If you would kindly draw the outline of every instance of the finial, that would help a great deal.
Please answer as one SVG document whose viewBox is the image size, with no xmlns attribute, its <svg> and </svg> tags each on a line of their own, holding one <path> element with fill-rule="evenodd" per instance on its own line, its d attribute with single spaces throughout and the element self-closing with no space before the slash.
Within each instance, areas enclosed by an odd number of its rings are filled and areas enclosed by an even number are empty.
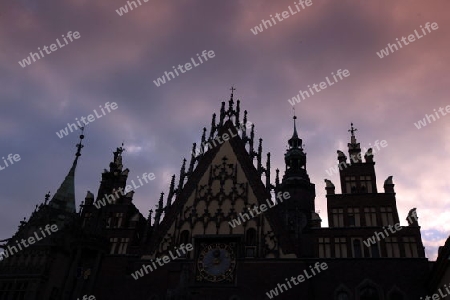
<svg viewBox="0 0 450 300">
<path fill-rule="evenodd" d="M 170 185 L 169 192 L 167 200 L 168 206 L 172 205 L 171 204 L 171 201 L 173 197 L 175 190 L 175 175 L 173 175 L 171 181 Z"/>
<path fill-rule="evenodd" d="M 276 177 L 275 182 L 277 189 L 280 183 L 279 178 L 279 170 L 277 167 L 276 172 Z"/>
<path fill-rule="evenodd" d="M 296 121 L 297 117 L 296 116 L 295 109 L 293 106 L 292 110 L 293 108 L 293 113 L 294 129 L 293 138 L 298 138 L 298 134 L 296 128 Z"/>
<path fill-rule="evenodd" d="M 159 209 L 162 209 L 163 207 L 163 202 L 164 192 L 161 192 L 159 201 L 158 206 Z"/>
<path fill-rule="evenodd" d="M 236 112 L 235 116 L 236 126 L 239 127 L 240 127 L 240 100 L 237 100 Z"/>
<path fill-rule="evenodd" d="M 261 138 L 260 137 L 259 142 L 257 157 L 257 168 L 260 175 L 262 174 L 262 163 L 261 165 L 262 157 L 261 159 L 262 151 L 262 143 L 263 139 Z"/>
<path fill-rule="evenodd" d="M 80 139 L 79 143 L 76 145 L 77 149 L 76 156 L 77 157 L 81 156 L 81 150 L 84 146 L 83 144 L 82 146 L 82 141 L 84 138 L 85 137 L 83 133 L 84 133 L 84 127 L 80 127 L 81 130 Z"/>
<path fill-rule="evenodd" d="M 50 190 L 45 196 L 45 200 L 44 204 L 46 205 L 50 197 Z"/>
<path fill-rule="evenodd" d="M 196 160 L 195 159 L 196 155 L 195 157 L 196 149 L 196 143 L 193 143 L 191 159 L 190 160 L 189 168 L 188 173 L 191 174 L 192 174 L 194 166 Z M 200 144 L 200 148 L 201 150 L 201 146 Z"/>
<path fill-rule="evenodd" d="M 183 160 L 182 166 L 180 170 L 180 176 L 178 186 L 178 191 L 181 191 L 184 183 L 184 181 L 186 174 L 185 170 L 186 160 L 184 157 Z"/>
<path fill-rule="evenodd" d="M 251 126 L 250 139 L 250 147 L 249 152 L 253 159 L 254 155 L 254 126 L 256 125 L 252 124 Z"/>
<path fill-rule="evenodd" d="M 120 155 L 127 150 L 124 148 L 124 142 L 122 142 L 121 145 L 121 147 L 117 148 L 118 154 Z"/>
<path fill-rule="evenodd" d="M 116 150 L 117 151 L 113 152 L 114 158 L 113 157 L 114 163 L 111 163 L 110 166 L 111 168 L 115 166 L 113 165 L 116 164 L 116 167 L 122 165 L 122 154 L 125 150 L 124 146 L 124 142 L 122 142 L 121 146 L 116 148 Z M 120 169 L 122 168 L 120 167 L 119 167 Z"/>
<path fill-rule="evenodd" d="M 158 226 L 160 222 L 161 215 L 163 211 L 163 199 L 164 193 L 162 192 L 157 206 L 155 218 L 155 226 Z"/>
<path fill-rule="evenodd" d="M 217 127 L 216 124 L 216 115 L 217 114 L 213 113 L 212 118 L 211 127 L 209 135 L 209 139 L 213 139 L 212 138 L 214 135 L 214 133 Z M 203 141 L 202 142 L 203 144 Z"/>
<path fill-rule="evenodd" d="M 220 115 L 219 126 L 220 128 L 223 124 L 223 123 L 225 116 L 225 103 L 223 100 L 221 104 Z"/>
<path fill-rule="evenodd" d="M 270 193 L 271 184 L 270 183 L 270 169 L 271 165 L 270 158 L 270 152 L 268 152 L 267 155 L 266 168 L 265 172 L 266 178 L 266 187 Z"/>
<path fill-rule="evenodd" d="M 351 132 L 351 136 L 354 137 L 354 132 L 358 130 L 357 129 L 353 127 L 353 123 L 351 123 L 351 129 L 347 131 L 350 132 Z"/>
<path fill-rule="evenodd" d="M 148 217 L 148 221 L 151 225 L 152 213 L 153 215 L 153 209 L 150 209 L 149 212 Z"/>
<path fill-rule="evenodd" d="M 244 140 L 245 141 L 247 134 L 246 135 L 247 125 L 247 110 L 244 110 L 243 126 L 241 127 L 243 128 L 242 132 L 242 136 Z"/>
<path fill-rule="evenodd" d="M 236 90 L 232 84 L 232 86 L 230 90 L 232 91 L 231 94 L 231 99 L 233 100 L 234 95 L 234 91 Z"/>
<path fill-rule="evenodd" d="M 205 143 L 206 139 L 206 134 L 207 130 L 205 126 L 203 129 L 203 133 L 201 139 L 201 145 Z"/>
</svg>

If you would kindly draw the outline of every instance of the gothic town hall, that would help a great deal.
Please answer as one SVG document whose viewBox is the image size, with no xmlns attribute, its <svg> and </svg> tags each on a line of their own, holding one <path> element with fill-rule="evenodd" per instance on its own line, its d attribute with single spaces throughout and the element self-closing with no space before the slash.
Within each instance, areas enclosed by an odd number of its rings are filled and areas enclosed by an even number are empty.
<svg viewBox="0 0 450 300">
<path fill-rule="evenodd" d="M 426 259 L 420 231 L 420 211 L 412 207 L 408 215 L 399 216 L 393 177 L 385 178 L 383 186 L 376 185 L 375 156 L 370 148 L 363 154 L 352 124 L 347 150 L 336 152 L 339 175 L 330 180 L 313 183 L 308 175 L 306 154 L 294 119 L 291 138 L 287 142 L 288 148 L 284 154 L 285 170 L 271 170 L 270 153 L 263 153 L 261 139 L 255 139 L 255 127 L 247 119 L 247 111 L 241 112 L 240 101 L 235 101 L 232 93 L 228 102 L 222 102 L 219 115 L 213 114 L 209 130 L 204 128 L 200 145 L 193 144 L 190 160 L 183 160 L 179 174 L 173 176 L 167 192 L 160 195 L 157 209 L 144 214 L 133 203 L 134 191 L 125 189 L 129 183 L 123 146 L 117 148 L 107 169 L 103 171 L 97 194 L 88 192 L 84 200 L 74 196 L 74 178 L 82 147 L 82 134 L 74 161 L 58 190 L 44 199 L 27 220 L 21 221 L 18 230 L 11 238 L 0 241 L 3 251 L 17 251 L 0 261 L 0 300 L 62 300 L 89 299 L 110 300 L 161 300 L 165 299 L 214 300 L 303 299 L 314 300 L 410 300 L 433 294 L 450 280 L 449 268 L 450 242 L 441 248 L 436 262 Z M 21 239 L 28 239 L 47 225 L 57 225 L 57 231 L 27 247 L 17 248 Z M 322 217 L 316 212 L 315 203 L 326 199 L 316 199 L 316 188 L 326 190 L 327 213 L 329 227 L 322 227 Z M 330 155 L 334 155 L 336 149 L 330 149 Z"/>
</svg>

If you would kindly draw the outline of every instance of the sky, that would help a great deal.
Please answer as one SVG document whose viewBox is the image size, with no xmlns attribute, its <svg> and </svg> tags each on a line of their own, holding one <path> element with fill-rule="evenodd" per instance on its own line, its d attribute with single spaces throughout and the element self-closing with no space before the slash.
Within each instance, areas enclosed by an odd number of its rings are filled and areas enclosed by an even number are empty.
<svg viewBox="0 0 450 300">
<path fill-rule="evenodd" d="M 84 144 L 76 173 L 76 198 L 78 207 L 88 190 L 97 195 L 101 174 L 113 158 L 112 152 L 124 142 L 126 150 L 123 156 L 124 167 L 130 169 L 129 180 L 148 172 L 155 173 L 155 179 L 136 190 L 133 201 L 145 217 L 155 206 L 162 191 L 167 194 L 172 173 L 178 176 L 183 157 L 189 159 L 193 141 L 199 143 L 203 126 L 209 130 L 212 113 L 219 113 L 221 102 L 229 99 L 231 86 L 235 87 L 235 99 L 241 99 L 241 110 L 248 110 L 248 120 L 256 125 L 256 138 L 262 138 L 264 155 L 271 152 L 273 179 L 277 168 L 284 172 L 283 156 L 293 131 L 292 119 L 293 107 L 288 100 L 315 84 L 325 81 L 338 71 L 348 70 L 349 75 L 294 105 L 297 116 L 297 128 L 307 154 L 307 169 L 312 182 L 316 184 L 316 207 L 323 221 L 321 226 L 328 226 L 324 178 L 331 180 L 340 192 L 338 175 L 329 176 L 326 171 L 337 164 L 336 150 L 347 152 L 350 122 L 358 129 L 356 136 L 363 149 L 383 139 L 388 144 L 374 155 L 379 192 L 383 191 L 383 182 L 389 176 L 393 176 L 401 225 L 405 225 L 408 210 L 416 206 L 427 256 L 431 261 L 436 258 L 438 246 L 443 245 L 450 232 L 450 186 L 448 182 L 450 163 L 450 116 L 445 116 L 450 84 L 449 65 L 450 2 L 446 0 L 421 1 L 413 0 L 314 0 L 299 11 L 293 1 L 245 0 L 218 1 L 202 0 L 142 0 L 126 12 L 119 9 L 128 3 L 122 0 L 79 0 L 55 1 L 18 0 L 0 2 L 0 157 L 19 154 L 20 160 L 6 167 L 2 158 L 0 174 L 0 240 L 11 237 L 22 219 L 28 217 L 49 191 L 53 195 L 69 170 L 74 158 L 79 131 L 60 138 L 55 133 L 96 110 L 100 116 L 86 126 Z M 154 82 L 173 66 L 184 65 L 196 60 L 197 65 L 158 86 Z M 381 50 L 412 34 L 420 37 L 397 48 L 380 58 Z M 414 124 L 443 107 L 443 112 L 419 128 Z M 255 28 L 264 20 L 271 20 L 271 14 L 276 22 L 256 34 Z M 201 63 L 196 56 L 204 51 L 213 51 L 214 55 Z M 34 62 L 29 53 L 43 50 L 45 45 L 48 52 Z M 117 102 L 117 109 L 100 113 L 106 102 Z M 438 24 L 425 35 L 421 28 L 428 22 Z"/>
</svg>

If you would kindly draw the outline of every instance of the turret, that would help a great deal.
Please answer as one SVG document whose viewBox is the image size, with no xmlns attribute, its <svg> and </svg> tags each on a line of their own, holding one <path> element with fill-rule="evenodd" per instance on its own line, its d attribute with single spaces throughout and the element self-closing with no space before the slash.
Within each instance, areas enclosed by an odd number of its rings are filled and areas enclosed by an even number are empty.
<svg viewBox="0 0 450 300">
<path fill-rule="evenodd" d="M 125 194 L 125 189 L 128 176 L 130 170 L 128 169 L 123 170 L 122 153 L 126 150 L 123 148 L 124 144 L 122 143 L 121 147 L 116 148 L 116 151 L 113 152 L 113 161 L 109 165 L 109 171 L 105 169 L 102 175 L 102 179 L 99 188 L 97 196 L 97 201 L 100 199 L 115 198 L 113 202 L 117 202 L 121 195 L 121 194 Z"/>
<path fill-rule="evenodd" d="M 350 142 L 348 145 L 349 160 L 347 163 L 347 158 L 343 152 L 339 150 L 337 151 L 338 155 L 338 165 L 341 183 L 341 189 L 343 194 L 358 193 L 377 193 L 375 172 L 372 149 L 370 147 L 364 155 L 365 162 L 363 162 L 362 157 L 360 143 L 358 143 L 355 134 L 357 130 L 351 122 L 351 127 L 348 131 L 351 135 Z"/>
</svg>

